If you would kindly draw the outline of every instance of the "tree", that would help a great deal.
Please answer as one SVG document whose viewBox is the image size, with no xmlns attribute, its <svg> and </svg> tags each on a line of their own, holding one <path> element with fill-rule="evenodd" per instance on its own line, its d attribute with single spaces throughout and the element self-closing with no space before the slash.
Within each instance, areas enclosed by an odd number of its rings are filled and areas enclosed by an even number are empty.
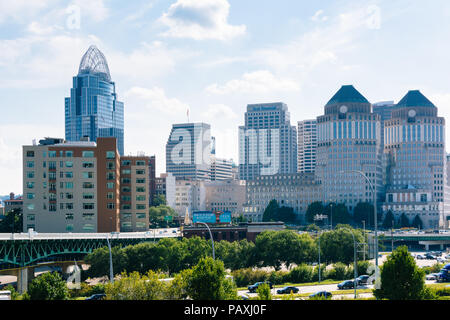
<svg viewBox="0 0 450 320">
<path fill-rule="evenodd" d="M 237 299 L 237 290 L 232 280 L 226 278 L 226 276 L 223 262 L 219 260 L 214 260 L 210 257 L 202 258 L 197 265 L 192 268 L 192 273 L 188 274 L 187 285 L 187 295 L 194 300 L 230 300 Z"/>
<path fill-rule="evenodd" d="M 174 209 L 168 206 L 164 205 L 161 205 L 157 206 L 153 206 L 149 208 L 149 221 L 152 226 L 156 228 L 156 227 L 167 226 L 167 224 L 164 220 L 166 216 L 172 216 L 172 217 L 176 215 L 176 213 Z"/>
<path fill-rule="evenodd" d="M 325 261 L 332 263 L 342 262 L 347 265 L 354 261 L 354 244 L 351 232 L 353 232 L 356 242 L 360 243 L 364 242 L 364 237 L 360 230 L 354 229 L 345 225 L 337 225 L 335 229 L 331 231 L 323 233 L 320 237 L 321 258 Z M 358 260 L 362 258 L 362 253 L 358 251 L 357 256 Z M 319 242 L 317 238 L 315 242 Z"/>
<path fill-rule="evenodd" d="M 387 257 L 387 261 L 381 266 L 381 288 L 374 290 L 374 294 L 377 299 L 400 300 L 421 300 L 425 298 L 427 294 L 427 291 L 425 285 L 425 272 L 417 266 L 414 258 L 408 251 L 407 246 L 401 246 L 394 250 L 392 254 Z"/>
<path fill-rule="evenodd" d="M 152 206 L 156 207 L 161 206 L 167 206 L 166 196 L 159 194 L 154 197 L 152 202 Z"/>
<path fill-rule="evenodd" d="M 276 220 L 281 221 L 286 223 L 290 223 L 295 222 L 296 218 L 293 208 L 284 206 L 280 208 L 276 211 L 275 221 Z"/>
<path fill-rule="evenodd" d="M 275 218 L 277 211 L 279 208 L 278 202 L 275 200 L 271 200 L 265 210 L 263 214 L 263 222 L 267 222 L 275 220 Z"/>
<path fill-rule="evenodd" d="M 111 283 L 106 284 L 105 289 L 105 293 L 107 297 L 107 300 L 162 300 L 165 298 L 165 294 L 167 290 L 167 284 L 160 280 L 162 276 L 150 270 L 146 275 L 142 276 L 137 272 L 133 272 L 128 275 L 125 272 L 121 274 L 120 278 Z"/>
<path fill-rule="evenodd" d="M 66 283 L 58 273 L 54 272 L 46 272 L 34 279 L 30 284 L 28 289 L 27 294 L 31 300 L 67 300 L 69 297 L 69 291 Z"/>
<path fill-rule="evenodd" d="M 344 204 L 340 203 L 342 204 L 333 204 L 332 208 L 333 212 L 333 224 L 335 225 L 341 223 L 346 224 L 350 222 L 351 218 L 351 217 L 347 208 Z M 329 216 L 331 215 L 331 211 L 330 204 L 325 208 L 325 214 Z"/>
<path fill-rule="evenodd" d="M 416 215 L 416 216 L 413 221 L 412 226 L 415 228 L 419 229 L 423 229 L 423 223 L 419 215 Z"/>
<path fill-rule="evenodd" d="M 382 226 L 385 229 L 394 228 L 395 218 L 392 211 L 390 210 L 388 210 L 385 216 Z"/>
<path fill-rule="evenodd" d="M 272 296 L 271 291 L 269 284 L 265 283 L 259 285 L 256 291 L 258 295 L 257 300 L 272 300 Z"/>
<path fill-rule="evenodd" d="M 353 217 L 354 222 L 358 224 L 362 224 L 362 221 L 365 221 L 367 225 L 373 226 L 374 224 L 374 209 L 373 205 L 367 202 L 360 202 L 355 206 L 354 210 Z"/>
<path fill-rule="evenodd" d="M 18 233 L 23 231 L 23 217 L 22 210 L 23 209 L 17 208 L 6 213 L 4 219 L 0 221 L 0 233 L 11 233 L 14 229 L 14 233 Z"/>
<path fill-rule="evenodd" d="M 323 214 L 324 212 L 324 207 L 322 203 L 323 202 L 318 201 L 311 203 L 308 207 L 306 212 L 306 216 L 305 218 L 308 223 L 315 223 L 314 218 L 316 215 Z"/>
<path fill-rule="evenodd" d="M 401 217 L 400 218 L 400 224 L 401 228 L 406 228 L 410 227 L 410 222 L 408 218 L 407 218 L 405 213 L 402 213 Z"/>
</svg>

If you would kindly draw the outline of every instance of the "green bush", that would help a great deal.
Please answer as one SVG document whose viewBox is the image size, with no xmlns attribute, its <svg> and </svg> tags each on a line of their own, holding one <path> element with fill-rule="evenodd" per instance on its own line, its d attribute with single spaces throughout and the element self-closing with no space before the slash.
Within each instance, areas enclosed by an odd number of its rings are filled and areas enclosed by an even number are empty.
<svg viewBox="0 0 450 320">
<path fill-rule="evenodd" d="M 257 282 L 262 282 L 267 281 L 270 275 L 269 272 L 262 270 L 254 270 L 251 268 L 247 268 L 245 269 L 240 269 L 232 271 L 231 274 L 233 277 L 235 282 L 238 287 L 245 287 L 249 285 L 251 285 Z"/>
<path fill-rule="evenodd" d="M 275 285 L 278 285 L 283 284 L 289 281 L 289 272 L 279 271 L 275 271 L 271 272 L 268 278 L 268 281 Z"/>
<path fill-rule="evenodd" d="M 325 278 L 328 279 L 339 280 L 343 280 L 348 279 L 348 267 L 344 264 L 339 262 L 333 265 L 332 269 L 327 270 L 325 273 Z"/>
<path fill-rule="evenodd" d="M 312 281 L 313 277 L 313 267 L 309 266 L 305 264 L 302 264 L 292 269 L 288 276 L 289 282 L 294 283 L 307 283 Z"/>
<path fill-rule="evenodd" d="M 272 300 L 271 290 L 269 285 L 266 283 L 263 284 L 258 286 L 258 287 L 256 290 L 256 291 L 258 295 L 258 300 Z"/>
</svg>

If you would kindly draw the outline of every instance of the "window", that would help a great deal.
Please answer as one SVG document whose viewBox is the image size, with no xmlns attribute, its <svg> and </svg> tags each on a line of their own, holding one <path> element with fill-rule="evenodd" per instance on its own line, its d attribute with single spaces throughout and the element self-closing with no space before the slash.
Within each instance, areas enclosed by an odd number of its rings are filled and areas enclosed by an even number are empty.
<svg viewBox="0 0 450 320">
<path fill-rule="evenodd" d="M 31 178 L 30 179 L 34 178 L 35 174 L 34 175 L 34 171 L 28 171 L 27 174 L 27 178 Z"/>
<path fill-rule="evenodd" d="M 131 165 L 131 161 L 129 160 L 122 160 L 121 164 L 123 165 L 121 166 L 127 166 Z"/>
<path fill-rule="evenodd" d="M 85 224 L 82 229 L 84 230 L 82 231 L 93 231 L 94 229 L 94 225 L 92 224 Z"/>
<path fill-rule="evenodd" d="M 106 158 L 109 159 L 115 159 L 116 154 L 115 151 L 107 151 L 106 154 Z"/>
<path fill-rule="evenodd" d="M 66 231 L 70 232 L 73 231 L 73 224 L 70 224 L 66 225 Z"/>
<path fill-rule="evenodd" d="M 33 211 L 35 208 L 35 204 L 27 204 L 27 208 L 29 211 Z"/>
<path fill-rule="evenodd" d="M 83 188 L 86 189 L 90 189 L 94 188 L 94 184 L 90 182 L 83 182 Z"/>
<path fill-rule="evenodd" d="M 107 209 L 115 209 L 115 203 L 107 203 Z"/>
<path fill-rule="evenodd" d="M 83 193 L 83 199 L 94 199 L 94 194 L 92 193 Z"/>
<path fill-rule="evenodd" d="M 122 178 L 121 181 L 123 184 L 130 184 L 131 183 L 131 179 L 129 178 Z"/>
<path fill-rule="evenodd" d="M 137 210 L 145 210 L 146 209 L 146 205 L 141 204 L 137 204 L 136 207 Z"/>
<path fill-rule="evenodd" d="M 142 179 L 136 179 L 136 183 L 140 183 L 139 184 L 145 183 L 146 178 L 145 180 L 145 178 L 140 178 Z"/>
<path fill-rule="evenodd" d="M 34 168 L 34 161 L 27 161 L 26 164 L 27 168 Z"/>
<path fill-rule="evenodd" d="M 73 193 L 66 193 L 66 199 L 73 199 Z"/>
<path fill-rule="evenodd" d="M 94 151 L 83 151 L 82 153 L 82 157 L 85 158 L 90 158 L 94 157 Z"/>
<path fill-rule="evenodd" d="M 145 187 L 136 187 L 136 192 L 145 192 Z"/>
<path fill-rule="evenodd" d="M 122 172 L 122 174 L 131 174 L 131 170 L 129 169 L 123 169 Z"/>
<path fill-rule="evenodd" d="M 27 157 L 34 157 L 35 155 L 34 151 L 27 151 L 26 154 Z"/>
<path fill-rule="evenodd" d="M 65 163 L 67 168 L 72 168 L 73 166 L 73 161 L 66 161 Z"/>
<path fill-rule="evenodd" d="M 68 220 L 73 220 L 74 218 L 74 214 L 72 213 L 66 213 L 65 215 L 65 219 Z"/>
<path fill-rule="evenodd" d="M 83 213 L 82 216 L 83 219 L 86 220 L 92 220 L 94 217 L 94 213 Z"/>
<path fill-rule="evenodd" d="M 114 185 L 116 185 L 112 182 L 108 182 L 110 183 L 107 183 L 107 189 L 114 189 Z"/>
<path fill-rule="evenodd" d="M 131 209 L 131 205 L 127 204 L 123 204 L 125 205 L 122 205 L 122 210 L 130 210 Z"/>
<path fill-rule="evenodd" d="M 56 157 L 56 151 L 49 151 L 48 154 L 49 158 L 53 158 Z"/>
<path fill-rule="evenodd" d="M 66 172 L 66 178 L 73 178 L 73 172 Z"/>
<path fill-rule="evenodd" d="M 145 228 L 147 227 L 145 222 L 136 222 L 136 228 L 141 228 L 139 229 Z"/>
<path fill-rule="evenodd" d="M 136 197 L 136 201 L 145 201 L 146 200 L 146 196 L 144 195 L 139 195 L 137 196 Z"/>
<path fill-rule="evenodd" d="M 131 192 L 131 187 L 122 187 L 122 192 L 128 192 L 126 193 Z"/>
<path fill-rule="evenodd" d="M 35 221 L 35 215 L 33 214 L 31 215 L 27 215 L 27 221 Z"/>
<path fill-rule="evenodd" d="M 107 162 L 107 169 L 111 170 L 114 169 L 115 169 L 115 163 L 113 162 Z"/>
<path fill-rule="evenodd" d="M 113 172 L 107 172 L 107 176 L 106 179 L 109 180 L 114 180 L 115 178 L 115 173 Z"/>
<path fill-rule="evenodd" d="M 84 179 L 88 179 L 93 178 L 93 172 L 83 172 L 82 175 Z"/>
<path fill-rule="evenodd" d="M 108 192 L 107 195 L 107 199 L 114 199 L 114 193 L 112 192 Z"/>
<path fill-rule="evenodd" d="M 138 175 L 142 175 L 145 174 L 145 170 L 136 170 L 136 174 Z"/>
<path fill-rule="evenodd" d="M 66 185 L 66 189 L 73 189 L 74 184 L 72 183 L 74 182 L 66 182 L 65 187 Z"/>
<path fill-rule="evenodd" d="M 92 162 L 83 162 L 82 165 L 83 168 L 92 168 L 94 167 L 94 163 Z"/>
<path fill-rule="evenodd" d="M 27 182 L 27 188 L 29 189 L 33 189 L 34 187 L 34 182 Z"/>
<path fill-rule="evenodd" d="M 73 151 L 66 151 L 66 157 L 73 157 Z"/>
<path fill-rule="evenodd" d="M 94 208 L 94 203 L 83 203 L 83 209 L 86 210 L 93 210 Z"/>
<path fill-rule="evenodd" d="M 69 210 L 73 210 L 73 203 L 66 203 L 66 209 Z"/>
<path fill-rule="evenodd" d="M 35 194 L 33 193 L 27 193 L 27 199 L 35 199 Z"/>
<path fill-rule="evenodd" d="M 145 166 L 145 164 L 146 166 L 145 161 L 136 161 L 136 165 L 139 166 Z"/>
<path fill-rule="evenodd" d="M 137 219 L 145 219 L 146 218 L 146 214 L 144 213 L 137 213 L 136 216 Z"/>
</svg>

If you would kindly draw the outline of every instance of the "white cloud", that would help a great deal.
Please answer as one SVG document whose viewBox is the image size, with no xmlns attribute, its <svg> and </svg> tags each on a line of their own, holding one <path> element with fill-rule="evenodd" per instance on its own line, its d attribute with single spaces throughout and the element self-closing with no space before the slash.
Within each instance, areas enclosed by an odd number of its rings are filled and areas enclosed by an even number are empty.
<svg viewBox="0 0 450 320">
<path fill-rule="evenodd" d="M 222 104 L 214 104 L 209 106 L 207 110 L 202 113 L 202 118 L 212 121 L 220 119 L 224 120 L 229 119 L 227 120 L 239 118 L 238 117 L 238 116 L 229 106 Z"/>
<path fill-rule="evenodd" d="M 298 84 L 293 80 L 285 78 L 278 78 L 271 72 L 267 70 L 262 70 L 249 73 L 245 73 L 240 79 L 234 79 L 229 81 L 223 85 L 213 84 L 209 86 L 205 89 L 208 93 L 223 95 L 235 93 L 262 93 L 273 92 L 296 91 L 300 90 Z"/>
<path fill-rule="evenodd" d="M 228 23 L 228 18 L 230 5 L 227 0 L 179 0 L 171 5 L 168 11 L 159 20 L 160 23 L 169 28 L 169 30 L 163 33 L 162 36 L 181 38 L 191 38 L 197 40 L 211 39 L 224 40 L 228 40 L 246 33 L 246 25 L 241 25 L 235 26 Z"/>
<path fill-rule="evenodd" d="M 311 18 L 311 20 L 316 22 L 319 21 L 327 21 L 328 19 L 328 17 L 323 15 L 324 13 L 324 11 L 322 10 L 318 10 Z"/>
<path fill-rule="evenodd" d="M 138 87 L 133 87 L 125 93 L 125 97 L 127 100 L 127 104 L 136 106 L 139 106 L 139 109 L 145 108 L 147 111 L 167 114 L 170 115 L 175 115 L 186 114 L 189 105 L 184 103 L 179 100 L 175 98 L 170 98 L 166 96 L 164 89 L 158 87 L 154 87 L 150 89 L 146 88 Z"/>
<path fill-rule="evenodd" d="M 8 1 L 10 0 L 4 0 L 0 2 L 0 23 L 1 23 L 9 19 L 11 19 L 16 22 L 21 22 L 21 23 L 29 21 L 29 18 L 34 16 L 38 13 L 43 9 L 49 6 L 55 2 L 55 0 L 40 1 L 18 0 Z"/>
</svg>

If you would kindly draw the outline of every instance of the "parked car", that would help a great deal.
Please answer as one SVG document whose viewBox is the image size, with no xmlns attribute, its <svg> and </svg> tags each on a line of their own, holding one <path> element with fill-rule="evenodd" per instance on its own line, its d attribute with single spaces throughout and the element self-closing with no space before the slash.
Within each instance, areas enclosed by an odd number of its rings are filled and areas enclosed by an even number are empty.
<svg viewBox="0 0 450 320">
<path fill-rule="evenodd" d="M 421 259 L 425 259 L 425 256 L 420 254 L 419 253 L 416 257 L 416 259 L 423 260 Z"/>
<path fill-rule="evenodd" d="M 274 288 L 273 287 L 271 283 L 269 282 L 258 282 L 248 287 L 249 292 L 251 293 L 255 293 L 258 287 L 263 284 L 265 283 L 269 285 L 270 289 Z"/>
<path fill-rule="evenodd" d="M 353 289 L 354 287 L 354 281 L 352 280 L 348 280 L 344 281 L 338 284 L 337 286 L 339 290 L 349 289 Z"/>
<path fill-rule="evenodd" d="M 320 291 L 310 295 L 309 297 L 312 298 L 321 297 L 325 297 L 326 299 L 330 299 L 332 296 L 333 295 L 329 292 L 325 291 Z"/>
<path fill-rule="evenodd" d="M 446 259 L 439 257 L 437 259 L 438 264 L 439 263 L 445 263 L 446 261 Z"/>
<path fill-rule="evenodd" d="M 374 281 L 371 281 L 371 277 L 368 275 L 362 275 L 357 278 L 357 284 L 359 285 L 361 285 L 372 284 L 370 283 Z"/>
<path fill-rule="evenodd" d="M 430 253 L 425 253 L 424 257 L 426 258 L 424 259 L 431 260 L 435 260 L 436 258 L 437 257 Z"/>
<path fill-rule="evenodd" d="M 291 286 L 287 286 L 281 289 L 278 289 L 277 292 L 279 294 L 290 294 L 291 292 L 294 293 L 298 293 L 299 289 L 296 287 Z"/>
<path fill-rule="evenodd" d="M 95 294 L 85 299 L 86 300 L 104 300 L 106 298 L 106 294 Z"/>
</svg>

